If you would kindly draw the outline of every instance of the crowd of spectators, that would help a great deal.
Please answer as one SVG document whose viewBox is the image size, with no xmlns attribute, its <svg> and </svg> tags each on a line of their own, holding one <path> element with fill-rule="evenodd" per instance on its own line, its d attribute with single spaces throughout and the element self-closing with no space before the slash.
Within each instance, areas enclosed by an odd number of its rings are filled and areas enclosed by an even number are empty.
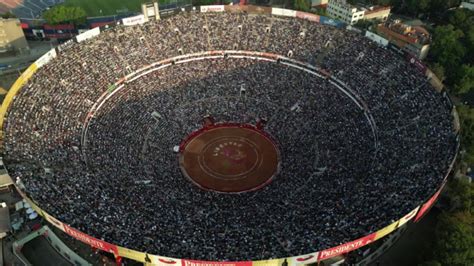
<svg viewBox="0 0 474 266">
<path fill-rule="evenodd" d="M 426 77 L 402 57 L 354 33 L 299 19 L 240 13 L 236 14 L 183 13 L 164 20 L 128 27 L 114 27 L 87 41 L 70 45 L 48 64 L 41 68 L 20 91 L 10 109 L 4 128 L 5 161 L 11 176 L 23 180 L 28 194 L 48 213 L 77 229 L 108 242 L 145 252 L 169 257 L 211 260 L 253 260 L 295 256 L 329 248 L 366 235 L 398 219 L 426 200 L 440 185 L 454 156 L 455 140 L 451 115 L 443 97 L 433 89 Z M 273 183 L 257 191 L 240 194 L 223 194 L 201 190 L 183 177 L 173 147 L 200 126 L 205 115 L 210 115 L 218 122 L 256 123 L 260 118 L 267 121 L 264 128 L 277 141 L 281 156 L 281 171 Z M 85 145 L 81 146 L 82 129 L 89 111 L 99 97 L 118 79 L 144 66 L 170 57 L 209 50 L 242 50 L 276 53 L 318 66 L 342 82 L 363 101 L 366 109 L 359 108 L 355 102 L 327 79 L 280 63 L 246 58 L 210 58 L 172 65 L 150 73 L 125 85 L 103 104 L 90 121 Z M 369 123 L 368 112 L 375 123 Z"/>
</svg>

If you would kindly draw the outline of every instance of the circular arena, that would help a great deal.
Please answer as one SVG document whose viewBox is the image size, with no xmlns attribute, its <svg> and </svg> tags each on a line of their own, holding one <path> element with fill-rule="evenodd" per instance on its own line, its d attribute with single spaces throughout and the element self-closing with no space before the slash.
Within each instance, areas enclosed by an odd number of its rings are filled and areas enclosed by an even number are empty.
<svg viewBox="0 0 474 266">
<path fill-rule="evenodd" d="M 3 159 L 11 177 L 25 185 L 21 191 L 40 207 L 47 219 L 57 220 L 67 230 L 75 230 L 120 247 L 165 257 L 213 261 L 243 261 L 290 257 L 322 251 L 377 232 L 423 204 L 439 189 L 449 172 L 456 154 L 457 134 L 453 125 L 452 108 L 446 98 L 434 89 L 429 77 L 397 52 L 380 46 L 357 33 L 302 18 L 245 12 L 206 13 L 182 12 L 169 18 L 131 26 L 119 25 L 105 29 L 91 38 L 65 44 L 21 86 L 10 105 L 3 124 Z"/>
</svg>

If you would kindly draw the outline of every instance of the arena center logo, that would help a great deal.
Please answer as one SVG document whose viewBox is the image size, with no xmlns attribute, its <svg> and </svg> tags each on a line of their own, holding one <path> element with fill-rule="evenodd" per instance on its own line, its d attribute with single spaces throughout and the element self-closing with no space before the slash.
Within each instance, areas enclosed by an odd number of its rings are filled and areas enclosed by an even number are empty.
<svg viewBox="0 0 474 266">
<path fill-rule="evenodd" d="M 235 163 L 239 163 L 243 161 L 242 160 L 246 158 L 248 156 L 240 149 L 238 149 L 243 147 L 243 144 L 232 141 L 228 141 L 220 144 L 213 149 L 213 155 L 214 157 L 221 156 Z"/>
</svg>

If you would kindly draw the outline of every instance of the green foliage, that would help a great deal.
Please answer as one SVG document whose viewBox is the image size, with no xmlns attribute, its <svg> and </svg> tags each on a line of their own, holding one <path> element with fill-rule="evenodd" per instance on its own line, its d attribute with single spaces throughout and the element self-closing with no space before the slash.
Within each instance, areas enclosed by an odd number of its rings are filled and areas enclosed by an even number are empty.
<svg viewBox="0 0 474 266">
<path fill-rule="evenodd" d="M 418 11 L 419 12 L 424 12 L 428 10 L 430 6 L 430 0 L 419 0 L 418 3 L 418 7 L 417 5 Z"/>
<path fill-rule="evenodd" d="M 459 113 L 462 134 L 461 141 L 462 149 L 466 150 L 463 155 L 463 161 L 469 164 L 474 164 L 474 108 L 469 108 L 469 106 L 463 105 L 459 105 L 457 108 L 458 115 Z"/>
<path fill-rule="evenodd" d="M 474 183 L 470 183 L 464 179 L 453 179 L 448 182 L 446 194 L 450 202 L 450 211 L 444 211 L 439 215 L 435 231 L 435 240 L 427 250 L 431 253 L 430 260 L 418 265 L 426 266 L 445 265 L 461 266 L 474 264 L 474 221 L 472 200 L 474 199 Z M 463 110 L 469 107 L 461 107 Z"/>
<path fill-rule="evenodd" d="M 393 2 L 397 2 L 398 1 L 390 0 L 376 0 L 372 2 L 374 3 L 373 4 L 385 6 L 392 5 L 397 4 Z"/>
<path fill-rule="evenodd" d="M 464 94 L 469 92 L 474 89 L 474 67 L 470 65 L 463 65 L 458 69 L 457 73 L 458 77 L 454 85 L 453 92 L 457 94 Z"/>
<path fill-rule="evenodd" d="M 439 217 L 436 229 L 436 240 L 433 252 L 434 258 L 443 265 L 474 265 L 474 225 L 471 213 L 462 212 L 450 213 L 443 212 Z"/>
<path fill-rule="evenodd" d="M 448 18 L 449 23 L 453 25 L 455 27 L 463 31 L 464 32 L 468 32 L 470 26 L 474 25 L 474 11 L 473 11 L 463 8 L 459 9 L 456 9 L 453 11 L 449 13 Z"/>
<path fill-rule="evenodd" d="M 474 62 L 474 22 L 473 24 L 469 26 L 469 27 L 465 33 L 465 44 L 469 52 L 468 54 L 467 62 Z M 472 18 L 474 21 L 474 16 Z"/>
<path fill-rule="evenodd" d="M 427 261 L 418 265 L 419 266 L 442 266 L 442 264 L 441 263 L 437 261 L 431 260 L 432 261 Z"/>
<path fill-rule="evenodd" d="M 418 15 L 419 13 L 423 13 L 429 9 L 430 5 L 430 0 L 407 0 L 406 3 L 406 8 L 409 13 L 414 16 Z"/>
<path fill-rule="evenodd" d="M 217 1 L 213 0 L 194 0 L 193 3 L 193 5 L 197 6 L 202 5 L 211 5 L 215 3 Z"/>
<path fill-rule="evenodd" d="M 328 16 L 327 13 L 327 9 L 325 8 L 317 7 L 316 9 L 315 7 L 314 13 L 321 16 Z"/>
<path fill-rule="evenodd" d="M 445 79 L 445 71 L 443 66 L 438 63 L 434 63 L 430 68 L 435 75 L 442 81 Z"/>
<path fill-rule="evenodd" d="M 466 9 L 457 9 L 447 14 L 447 19 L 450 24 L 446 25 L 437 26 L 432 36 L 433 40 L 430 51 L 429 57 L 432 66 L 436 66 L 433 70 L 436 74 L 443 73 L 445 78 L 445 84 L 450 92 L 457 94 L 464 94 L 473 90 L 474 75 L 473 71 L 474 53 L 470 52 L 474 50 L 474 12 Z"/>
<path fill-rule="evenodd" d="M 131 12 L 141 12 L 141 3 L 147 3 L 154 2 L 154 0 L 65 0 L 64 3 L 65 6 L 76 7 L 80 7 L 85 10 L 88 17 L 99 16 L 104 16 L 115 15 L 124 11 Z M 159 0 L 159 5 L 171 3 L 175 3 L 178 1 L 166 0 Z M 191 0 L 186 0 L 190 3 L 191 3 Z"/>
<path fill-rule="evenodd" d="M 470 183 L 465 179 L 454 179 L 449 181 L 447 190 L 446 191 L 450 202 L 451 208 L 451 212 L 460 212 L 474 214 L 474 206 L 472 202 L 474 198 L 474 183 Z"/>
<path fill-rule="evenodd" d="M 305 11 L 309 11 L 311 7 L 309 1 L 307 0 L 295 0 L 294 7 L 296 10 Z"/>
<path fill-rule="evenodd" d="M 43 13 L 43 17 L 47 22 L 47 23 L 52 25 L 65 23 L 80 24 L 84 23 L 86 18 L 86 13 L 82 8 L 78 7 L 71 7 L 60 5 L 54 7 L 47 10 Z"/>
<path fill-rule="evenodd" d="M 367 29 L 373 24 L 368 20 L 359 20 L 354 24 L 354 28 L 355 27 L 362 29 Z"/>
<path fill-rule="evenodd" d="M 12 13 L 9 11 L 5 13 L 0 15 L 0 17 L 5 19 L 12 18 L 16 18 L 16 16 Z"/>
<path fill-rule="evenodd" d="M 461 41 L 464 36 L 463 32 L 450 24 L 444 26 L 437 26 L 433 35 L 433 42 L 430 51 L 430 55 L 434 60 L 437 63 L 443 66 L 445 70 L 449 69 L 454 70 L 458 68 L 462 62 L 463 58 L 466 53 L 466 49 Z M 448 80 L 453 80 L 456 76 L 454 71 L 449 72 L 451 73 L 446 73 Z"/>
</svg>

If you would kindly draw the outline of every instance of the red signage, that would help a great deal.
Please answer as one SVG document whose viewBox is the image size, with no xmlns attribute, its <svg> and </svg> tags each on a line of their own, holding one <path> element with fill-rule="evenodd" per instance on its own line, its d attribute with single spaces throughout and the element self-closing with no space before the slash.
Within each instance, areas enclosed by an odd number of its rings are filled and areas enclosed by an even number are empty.
<svg viewBox="0 0 474 266">
<path fill-rule="evenodd" d="M 252 266 L 252 262 L 250 261 L 230 262 L 220 262 L 206 261 L 188 260 L 184 260 L 183 258 L 182 262 L 182 266 Z"/>
<path fill-rule="evenodd" d="M 54 25 L 44 24 L 43 27 L 46 30 L 74 30 L 74 25 L 72 24 L 64 24 Z"/>
<path fill-rule="evenodd" d="M 414 56 L 408 53 L 407 54 L 407 60 L 419 70 L 423 73 L 427 72 L 426 71 L 426 66 L 418 59 Z"/>
<path fill-rule="evenodd" d="M 87 244 L 91 246 L 102 250 L 108 252 L 113 253 L 118 256 L 118 250 L 116 246 L 101 240 L 97 239 L 77 230 L 65 224 L 64 223 L 64 228 L 66 233 L 71 236 L 78 240 Z"/>
<path fill-rule="evenodd" d="M 424 204 L 423 204 L 418 213 L 415 219 L 415 222 L 418 222 L 423 216 L 430 208 L 434 203 L 439 195 L 444 186 L 444 183 L 439 190 Z"/>
<path fill-rule="evenodd" d="M 310 13 L 298 11 L 296 11 L 296 17 L 318 23 L 320 22 L 320 16 Z"/>
<path fill-rule="evenodd" d="M 376 235 L 377 234 L 373 233 L 369 235 L 353 241 L 340 245 L 336 247 L 325 250 L 319 252 L 318 261 L 324 260 L 333 257 L 337 256 L 341 254 L 347 253 L 353 250 L 359 249 L 361 247 L 371 243 L 374 239 Z"/>
</svg>

